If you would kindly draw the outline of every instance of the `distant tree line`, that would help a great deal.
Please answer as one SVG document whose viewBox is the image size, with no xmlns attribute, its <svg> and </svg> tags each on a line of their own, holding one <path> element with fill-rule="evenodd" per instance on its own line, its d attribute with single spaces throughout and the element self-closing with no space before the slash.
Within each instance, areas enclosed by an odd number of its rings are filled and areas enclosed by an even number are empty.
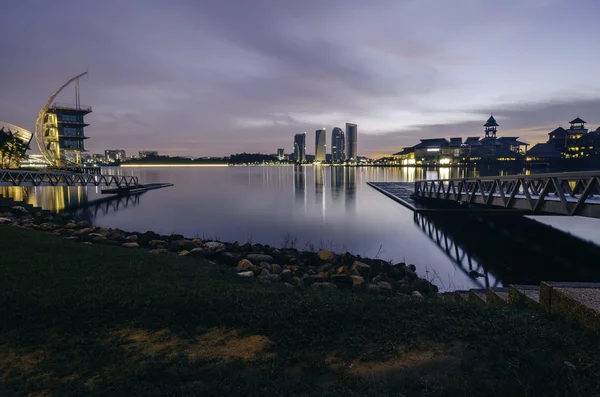
<svg viewBox="0 0 600 397">
<path fill-rule="evenodd" d="M 229 157 L 229 164 L 251 164 L 274 163 L 286 163 L 289 161 L 282 161 L 278 160 L 275 156 L 257 153 L 241 153 L 237 154 L 234 154 Z"/>
<path fill-rule="evenodd" d="M 121 161 L 120 164 L 227 164 L 229 158 L 204 158 L 192 159 L 184 157 L 159 155 L 157 156 L 148 156 L 144 158 L 132 159 L 125 161 Z"/>
</svg>

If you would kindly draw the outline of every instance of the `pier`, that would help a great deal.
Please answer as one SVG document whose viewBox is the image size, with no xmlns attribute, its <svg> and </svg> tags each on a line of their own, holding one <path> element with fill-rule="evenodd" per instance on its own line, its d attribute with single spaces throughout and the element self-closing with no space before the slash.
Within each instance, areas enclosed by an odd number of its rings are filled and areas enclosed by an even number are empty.
<svg viewBox="0 0 600 397">
<path fill-rule="evenodd" d="M 521 214 L 546 214 L 600 218 L 600 171 L 588 171 L 586 172 L 573 172 L 507 176 L 482 177 L 451 179 L 423 180 L 415 181 L 414 184 L 402 182 L 371 182 L 367 184 L 414 211 L 484 211 L 509 211 Z M 413 185 L 412 192 L 408 186 Z"/>
<path fill-rule="evenodd" d="M 139 186 L 138 177 L 134 176 L 91 174 L 76 173 L 60 171 L 51 171 L 47 172 L 39 171 L 9 170 L 0 170 L 0 186 L 97 186 L 105 186 L 107 187 L 114 186 L 118 188 L 131 188 Z"/>
</svg>

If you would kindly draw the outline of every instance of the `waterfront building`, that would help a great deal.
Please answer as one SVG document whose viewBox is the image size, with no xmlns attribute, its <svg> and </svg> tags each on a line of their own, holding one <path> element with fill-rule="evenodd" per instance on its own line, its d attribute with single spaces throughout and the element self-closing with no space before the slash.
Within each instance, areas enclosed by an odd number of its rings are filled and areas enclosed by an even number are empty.
<svg viewBox="0 0 600 397">
<path fill-rule="evenodd" d="M 337 163 L 343 162 L 345 159 L 345 138 L 343 130 L 339 127 L 335 127 L 332 131 L 331 144 L 331 158 L 332 162 Z"/>
<path fill-rule="evenodd" d="M 278 148 L 277 151 L 277 157 L 279 161 L 281 161 L 285 159 L 285 150 L 282 148 Z"/>
<path fill-rule="evenodd" d="M 469 137 L 464 141 L 459 137 L 454 137 L 449 139 L 442 138 L 421 139 L 420 143 L 412 147 L 408 147 L 393 155 L 394 159 L 402 165 L 444 165 L 483 162 L 501 162 L 521 160 L 527 151 L 527 143 L 519 141 L 517 137 L 497 137 L 497 129 L 499 125 L 492 114 L 484 125 L 484 138 L 474 137 Z"/>
<path fill-rule="evenodd" d="M 548 133 L 549 137 L 547 143 L 540 143 L 531 148 L 527 155 L 527 161 L 533 163 L 538 162 L 551 163 L 561 159 L 568 159 L 572 160 L 593 158 L 595 162 L 599 160 L 597 158 L 600 154 L 600 127 L 594 131 L 591 132 L 585 127 L 586 121 L 578 117 L 570 122 L 571 126 L 568 130 L 560 126 Z"/>
<path fill-rule="evenodd" d="M 294 138 L 294 158 L 296 163 L 302 163 L 306 162 L 305 144 L 306 142 L 306 133 L 301 133 L 303 134 L 296 134 Z"/>
<path fill-rule="evenodd" d="M 75 105 L 60 103 L 56 103 L 49 107 L 44 116 L 43 124 L 44 130 L 44 135 L 47 139 L 47 143 L 49 152 L 53 153 L 55 158 L 59 158 L 66 163 L 73 163 L 77 165 L 81 165 L 81 153 L 85 151 L 84 142 L 87 138 L 84 133 L 84 128 L 90 125 L 84 121 L 84 116 L 92 112 L 92 107 L 79 104 L 77 95 Z"/>
<path fill-rule="evenodd" d="M 124 150 L 118 149 L 114 149 L 112 150 L 105 150 L 105 159 L 110 162 L 122 161 L 126 160 L 126 151 Z"/>
<path fill-rule="evenodd" d="M 159 155 L 157 151 L 143 150 L 144 151 L 139 151 L 139 158 L 142 159 L 150 157 L 156 157 Z"/>
<path fill-rule="evenodd" d="M 316 130 L 315 141 L 315 161 L 320 162 L 324 162 L 326 159 L 326 132 L 325 128 Z"/>
<path fill-rule="evenodd" d="M 22 160 L 20 164 L 20 168 L 46 168 L 47 164 L 45 160 L 42 155 L 29 155 L 26 159 Z"/>
<path fill-rule="evenodd" d="M 105 160 L 105 155 L 103 154 L 92 154 L 92 161 L 97 163 L 104 162 Z"/>
<path fill-rule="evenodd" d="M 345 160 L 351 162 L 356 162 L 358 158 L 357 147 L 357 125 L 350 123 L 346 123 L 346 129 L 345 138 L 346 142 L 345 153 Z"/>
</svg>

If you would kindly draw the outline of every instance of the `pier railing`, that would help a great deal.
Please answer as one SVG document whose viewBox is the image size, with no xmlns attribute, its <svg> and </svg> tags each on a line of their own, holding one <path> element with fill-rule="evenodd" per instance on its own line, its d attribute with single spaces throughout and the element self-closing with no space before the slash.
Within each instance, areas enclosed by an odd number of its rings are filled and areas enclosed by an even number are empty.
<svg viewBox="0 0 600 397">
<path fill-rule="evenodd" d="M 415 199 L 438 200 L 452 201 L 460 203 L 500 207 L 521 210 L 534 213 L 549 213 L 567 215 L 577 215 L 600 218 L 600 171 L 554 173 L 525 175 L 503 176 L 431 180 L 420 180 L 415 182 L 413 195 Z"/>
<path fill-rule="evenodd" d="M 0 186 L 113 186 L 120 187 L 134 187 L 139 185 L 138 178 L 134 176 L 111 175 L 93 174 L 87 174 L 67 172 L 53 172 L 33 171 L 11 170 L 0 170 Z"/>
</svg>

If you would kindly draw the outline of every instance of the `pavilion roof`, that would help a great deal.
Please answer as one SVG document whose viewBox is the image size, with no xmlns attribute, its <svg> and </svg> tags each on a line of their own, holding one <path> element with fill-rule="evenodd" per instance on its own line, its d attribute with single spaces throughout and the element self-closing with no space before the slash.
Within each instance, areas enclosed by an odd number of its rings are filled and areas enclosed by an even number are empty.
<svg viewBox="0 0 600 397">
<path fill-rule="evenodd" d="M 498 124 L 492 114 L 490 117 L 484 125 L 485 127 L 498 126 L 500 125 Z"/>
<path fill-rule="evenodd" d="M 581 119 L 582 118 L 577 117 L 577 118 L 571 121 L 570 120 L 570 124 L 584 124 L 587 122 Z"/>
</svg>

